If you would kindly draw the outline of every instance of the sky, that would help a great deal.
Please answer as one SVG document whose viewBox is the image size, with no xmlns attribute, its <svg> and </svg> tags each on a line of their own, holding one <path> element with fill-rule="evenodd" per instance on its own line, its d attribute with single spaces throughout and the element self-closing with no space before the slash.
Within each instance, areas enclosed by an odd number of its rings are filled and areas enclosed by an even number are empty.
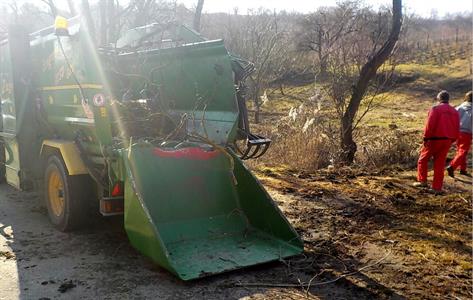
<svg viewBox="0 0 473 300">
<path fill-rule="evenodd" d="M 319 6 L 333 6 L 341 0 L 204 0 L 204 12 L 212 13 L 219 12 L 233 13 L 235 7 L 240 14 L 244 14 L 249 9 L 255 9 L 262 8 L 279 11 L 284 10 L 290 12 L 294 11 L 304 13 L 314 12 Z M 434 11 L 439 18 L 448 13 L 452 14 L 457 13 L 471 12 L 473 9 L 473 0 L 403 0 L 403 6 L 407 9 L 407 13 L 415 13 L 424 17 L 430 17 Z M 371 6 L 376 9 L 380 6 L 392 6 L 392 0 L 363 0 L 365 4 Z M 180 3 L 191 9 L 196 7 L 197 0 L 175 0 Z M 56 5 L 65 9 L 67 8 L 67 0 L 55 0 Z M 19 2 L 39 2 L 39 0 L 16 0 Z M 120 0 L 119 3 L 126 3 L 128 0 Z M 98 0 L 89 0 L 90 3 L 94 3 Z M 1 5 L 5 0 L 0 0 Z"/>
<path fill-rule="evenodd" d="M 204 0 L 204 12 L 233 12 L 234 7 L 238 8 L 239 13 L 243 13 L 250 9 L 256 9 L 263 7 L 271 10 L 282 11 L 280 10 L 295 11 L 305 13 L 314 11 L 319 6 L 335 6 L 338 0 L 247 0 L 238 0 L 234 1 L 228 0 Z M 434 10 L 440 18 L 447 13 L 472 12 L 472 0 L 404 0 L 403 4 L 409 13 L 413 12 L 424 17 L 430 17 Z M 365 3 L 376 8 L 383 5 L 391 6 L 393 1 L 387 0 L 364 0 Z M 177 1 L 184 4 L 190 8 L 195 7 L 197 0 L 179 0 Z"/>
</svg>

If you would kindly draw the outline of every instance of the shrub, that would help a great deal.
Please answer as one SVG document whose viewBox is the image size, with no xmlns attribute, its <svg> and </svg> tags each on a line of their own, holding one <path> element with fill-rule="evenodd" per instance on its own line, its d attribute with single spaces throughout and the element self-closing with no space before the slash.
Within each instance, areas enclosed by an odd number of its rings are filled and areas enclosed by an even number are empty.
<svg viewBox="0 0 473 300">
<path fill-rule="evenodd" d="M 321 110 L 316 100 L 312 99 L 289 111 L 288 115 L 282 118 L 275 124 L 270 124 L 259 129 L 263 129 L 263 134 L 271 138 L 273 142 L 266 155 L 261 158 L 260 162 L 267 164 L 284 164 L 295 169 L 310 171 L 331 166 L 337 166 L 340 155 L 339 128 L 338 120 L 335 112 L 330 112 L 330 109 Z M 356 139 L 358 149 L 355 159 L 355 165 L 362 167 L 387 167 L 393 165 L 412 167 L 416 165 L 421 138 L 420 131 L 403 131 L 394 126 L 390 128 L 384 128 L 376 126 L 358 128 Z"/>
<path fill-rule="evenodd" d="M 394 129 L 385 129 L 375 130 L 367 128 L 360 133 L 358 140 L 359 147 L 356 156 L 356 163 L 368 167 L 383 167 L 397 164 L 409 167 L 414 167 L 416 164 L 418 156 L 418 151 L 422 138 L 419 131 L 403 131 L 396 128 Z"/>
</svg>

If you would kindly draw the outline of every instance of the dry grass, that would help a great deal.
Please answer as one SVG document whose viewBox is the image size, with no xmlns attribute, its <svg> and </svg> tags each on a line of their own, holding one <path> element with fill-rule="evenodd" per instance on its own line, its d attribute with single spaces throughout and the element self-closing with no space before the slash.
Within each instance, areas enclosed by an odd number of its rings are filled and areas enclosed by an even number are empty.
<svg viewBox="0 0 473 300">
<path fill-rule="evenodd" d="M 316 103 L 307 100 L 305 103 L 296 107 L 292 106 L 290 113 L 280 116 L 272 116 L 272 122 L 263 124 L 255 129 L 272 139 L 273 143 L 267 154 L 261 160 L 266 163 L 277 162 L 277 164 L 284 164 L 297 169 L 308 170 L 312 170 L 326 167 L 331 164 L 336 160 L 338 153 L 336 150 L 338 141 L 336 137 L 338 133 L 334 120 L 337 119 L 329 112 L 321 112 L 318 108 Z"/>
<path fill-rule="evenodd" d="M 469 75 L 469 64 L 467 60 L 463 59 L 457 59 L 448 64 L 443 65 L 431 64 L 419 64 L 413 63 L 407 64 L 403 64 L 396 66 L 396 71 L 404 75 L 408 75 L 417 74 L 420 82 L 426 82 L 431 83 L 434 81 L 444 78 L 463 78 Z"/>
<path fill-rule="evenodd" d="M 372 167 L 379 168 L 388 165 L 401 165 L 407 167 L 411 167 L 415 166 L 418 156 L 418 150 L 421 145 L 420 141 L 422 140 L 420 132 L 416 131 L 411 131 L 396 129 L 387 129 L 382 131 L 378 130 L 370 130 L 371 128 L 363 129 L 365 132 L 361 133 L 357 143 L 362 146 L 356 154 L 356 161 L 357 163 L 366 167 Z"/>
<path fill-rule="evenodd" d="M 291 168 L 309 171 L 336 165 L 340 154 L 339 135 L 339 126 L 335 112 L 328 109 L 319 110 L 317 104 L 307 101 L 302 105 L 292 108 L 292 112 L 281 116 L 266 116 L 266 123 L 256 126 L 255 130 L 271 138 L 273 142 L 269 152 L 259 160 L 267 165 L 282 164 L 290 166 Z M 363 124 L 356 133 L 356 139 L 358 147 L 355 163 L 360 166 L 370 167 L 381 167 L 385 165 L 399 164 L 409 166 L 413 164 L 417 158 L 417 152 L 421 140 L 420 131 L 411 129 L 419 126 L 417 119 L 413 120 L 412 127 L 402 128 L 398 127 L 400 123 L 388 119 L 381 122 L 377 118 L 375 124 Z"/>
</svg>

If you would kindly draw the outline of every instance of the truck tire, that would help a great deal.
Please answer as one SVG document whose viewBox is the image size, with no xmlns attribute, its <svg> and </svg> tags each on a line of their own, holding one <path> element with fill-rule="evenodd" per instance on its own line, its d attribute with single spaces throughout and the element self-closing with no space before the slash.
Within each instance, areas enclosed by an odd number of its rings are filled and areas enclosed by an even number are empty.
<svg viewBox="0 0 473 300">
<path fill-rule="evenodd" d="M 79 175 L 69 176 L 62 158 L 52 154 L 47 161 L 44 176 L 44 194 L 45 202 L 50 220 L 57 229 L 64 232 L 81 228 L 87 220 L 89 210 L 90 192 L 88 192 L 91 188 L 88 175 Z"/>
</svg>

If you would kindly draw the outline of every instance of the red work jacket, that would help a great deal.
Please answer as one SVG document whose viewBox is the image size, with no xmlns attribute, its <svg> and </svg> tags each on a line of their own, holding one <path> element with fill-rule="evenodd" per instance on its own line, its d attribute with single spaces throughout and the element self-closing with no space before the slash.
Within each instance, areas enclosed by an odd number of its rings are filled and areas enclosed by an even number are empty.
<svg viewBox="0 0 473 300">
<path fill-rule="evenodd" d="M 447 103 L 441 103 L 429 109 L 428 117 L 425 128 L 424 133 L 424 140 L 440 140 L 445 139 L 456 140 L 459 135 L 459 124 L 460 124 L 458 112 L 451 106 Z"/>
</svg>

